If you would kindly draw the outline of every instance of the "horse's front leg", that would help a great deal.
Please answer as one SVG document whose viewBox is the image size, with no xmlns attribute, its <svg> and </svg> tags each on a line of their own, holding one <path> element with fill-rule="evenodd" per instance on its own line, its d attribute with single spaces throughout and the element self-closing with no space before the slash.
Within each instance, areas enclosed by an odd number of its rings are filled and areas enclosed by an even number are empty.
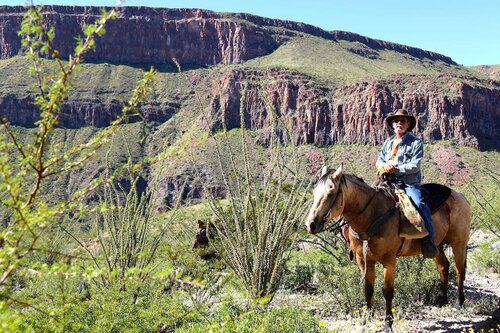
<svg viewBox="0 0 500 333">
<path fill-rule="evenodd" d="M 375 262 L 369 258 L 366 258 L 366 264 L 361 254 L 357 253 L 356 258 L 357 264 L 360 270 L 364 277 L 364 288 L 365 298 L 367 306 L 368 311 L 371 312 L 374 305 L 374 294 L 375 272 Z"/>
<path fill-rule="evenodd" d="M 386 302 L 386 321 L 391 329 L 393 322 L 392 304 L 394 293 L 394 285 L 396 266 L 396 258 L 394 257 L 388 261 L 383 263 L 383 267 L 384 267 L 383 271 L 384 277 L 383 294 Z"/>
</svg>

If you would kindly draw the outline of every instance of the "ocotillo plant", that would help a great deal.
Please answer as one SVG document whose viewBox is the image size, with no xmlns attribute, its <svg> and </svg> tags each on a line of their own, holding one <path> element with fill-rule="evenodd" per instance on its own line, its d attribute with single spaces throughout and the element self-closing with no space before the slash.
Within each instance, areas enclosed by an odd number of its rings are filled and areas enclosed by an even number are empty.
<svg viewBox="0 0 500 333">
<path fill-rule="evenodd" d="M 303 222 L 307 208 L 306 201 L 310 184 L 307 169 L 299 157 L 286 125 L 278 117 L 272 106 L 268 103 L 270 118 L 269 137 L 267 153 L 261 153 L 254 146 L 245 124 L 245 91 L 240 100 L 240 117 L 239 142 L 234 147 L 224 123 L 225 118 L 222 114 L 223 132 L 213 135 L 217 160 L 216 171 L 222 179 L 226 200 L 222 201 L 217 198 L 208 201 L 214 217 L 213 222 L 217 231 L 217 237 L 214 245 L 219 254 L 234 272 L 253 297 L 270 297 L 278 289 L 286 262 L 298 230 Z"/>
</svg>

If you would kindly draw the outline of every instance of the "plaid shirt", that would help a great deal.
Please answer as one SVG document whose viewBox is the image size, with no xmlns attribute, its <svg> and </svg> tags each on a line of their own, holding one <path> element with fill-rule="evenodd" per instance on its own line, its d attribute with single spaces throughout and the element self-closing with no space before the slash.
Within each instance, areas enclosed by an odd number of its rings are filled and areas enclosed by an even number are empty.
<svg viewBox="0 0 500 333">
<path fill-rule="evenodd" d="M 396 157 L 397 159 L 397 164 L 395 172 L 395 175 L 407 185 L 418 185 L 422 182 L 421 167 L 421 161 L 424 154 L 423 143 L 421 139 L 408 132 L 402 137 L 402 143 L 399 145 Z M 394 140 L 397 138 L 394 134 L 384 142 L 381 152 L 379 154 L 376 164 L 377 169 L 380 169 L 384 163 L 387 163 L 388 157 L 392 150 Z"/>
</svg>

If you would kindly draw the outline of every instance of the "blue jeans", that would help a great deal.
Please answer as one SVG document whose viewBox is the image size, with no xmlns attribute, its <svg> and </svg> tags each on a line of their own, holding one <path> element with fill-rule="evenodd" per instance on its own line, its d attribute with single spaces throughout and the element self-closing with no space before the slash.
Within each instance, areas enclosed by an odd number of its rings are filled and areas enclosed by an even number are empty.
<svg viewBox="0 0 500 333">
<path fill-rule="evenodd" d="M 422 192 L 421 194 L 420 185 L 410 185 L 405 187 L 405 192 L 412 200 L 416 206 L 424 221 L 427 230 L 429 234 L 430 239 L 434 242 L 434 230 L 430 210 L 427 205 L 423 201 Z"/>
</svg>

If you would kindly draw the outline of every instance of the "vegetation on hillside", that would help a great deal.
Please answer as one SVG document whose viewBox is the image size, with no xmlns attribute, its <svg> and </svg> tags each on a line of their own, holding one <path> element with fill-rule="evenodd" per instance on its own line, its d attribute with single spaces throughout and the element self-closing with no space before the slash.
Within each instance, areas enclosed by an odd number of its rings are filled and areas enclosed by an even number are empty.
<svg viewBox="0 0 500 333">
<path fill-rule="evenodd" d="M 269 55 L 250 60 L 244 65 L 257 68 L 266 68 L 279 67 L 297 71 L 324 81 L 340 85 L 376 79 L 384 79 L 396 74 L 427 74 L 431 75 L 440 74 L 473 75 L 473 72 L 464 67 L 451 65 L 442 62 L 416 58 L 409 55 L 389 50 L 380 50 L 372 49 L 359 42 L 337 41 L 328 40 L 320 37 L 306 36 L 294 38 Z"/>
</svg>

